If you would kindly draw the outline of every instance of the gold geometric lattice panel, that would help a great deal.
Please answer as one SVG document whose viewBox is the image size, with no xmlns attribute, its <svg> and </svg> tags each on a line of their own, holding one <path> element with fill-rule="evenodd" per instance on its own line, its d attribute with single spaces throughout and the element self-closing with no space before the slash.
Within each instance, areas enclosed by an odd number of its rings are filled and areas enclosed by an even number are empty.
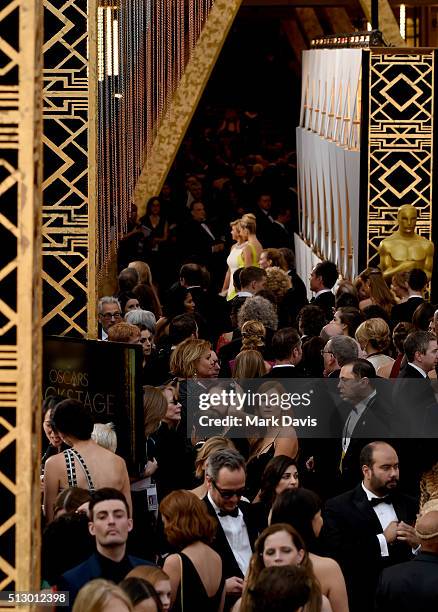
<svg viewBox="0 0 438 612">
<path fill-rule="evenodd" d="M 43 130 L 44 162 L 43 197 L 43 322 L 45 334 L 87 335 L 87 326 L 88 287 L 94 285 L 90 277 L 89 232 L 95 228 L 89 221 L 88 176 L 88 114 L 87 5 L 87 0 L 46 0 L 44 4 L 45 31 L 44 36 Z"/>
<path fill-rule="evenodd" d="M 368 265 L 375 266 L 379 263 L 378 248 L 380 241 L 397 229 L 397 209 L 404 204 L 413 204 L 418 210 L 417 232 L 431 241 L 432 205 L 433 190 L 432 177 L 433 124 L 433 78 L 435 53 L 429 50 L 412 53 L 388 51 L 370 51 L 370 79 L 369 160 L 368 211 Z"/>
</svg>

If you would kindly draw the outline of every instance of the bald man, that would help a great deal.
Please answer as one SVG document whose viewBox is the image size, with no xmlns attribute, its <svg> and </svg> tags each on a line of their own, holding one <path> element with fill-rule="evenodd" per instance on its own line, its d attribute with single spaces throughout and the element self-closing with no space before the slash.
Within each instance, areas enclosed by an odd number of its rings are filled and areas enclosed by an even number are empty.
<svg viewBox="0 0 438 612">
<path fill-rule="evenodd" d="M 381 576 L 376 597 L 376 612 L 431 612 L 438 609 L 438 511 L 434 510 L 422 515 L 416 522 L 416 533 L 421 546 L 420 551 L 413 560 L 393 566 L 384 570 Z"/>
</svg>

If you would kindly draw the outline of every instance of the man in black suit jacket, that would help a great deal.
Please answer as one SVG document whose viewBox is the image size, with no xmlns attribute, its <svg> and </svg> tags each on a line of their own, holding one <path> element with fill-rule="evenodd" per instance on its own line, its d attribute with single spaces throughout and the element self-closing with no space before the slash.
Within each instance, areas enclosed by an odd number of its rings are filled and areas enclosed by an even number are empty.
<svg viewBox="0 0 438 612">
<path fill-rule="evenodd" d="M 243 586 L 243 580 L 248 568 L 256 535 L 256 527 L 252 525 L 250 512 L 251 505 L 240 500 L 245 491 L 246 478 L 244 458 L 235 450 L 221 450 L 210 456 L 208 460 L 207 471 L 207 481 L 208 495 L 203 499 L 209 513 L 217 522 L 217 530 L 216 537 L 212 545 L 221 557 L 223 565 L 223 574 L 225 578 L 226 598 L 226 608 L 229 609 L 241 595 Z"/>
<path fill-rule="evenodd" d="M 357 487 L 330 500 L 326 504 L 323 512 L 324 524 L 321 534 L 321 543 L 326 554 L 334 558 L 340 563 L 346 582 L 351 612 L 369 612 L 373 609 L 375 593 L 380 572 L 385 567 L 411 559 L 414 551 L 418 546 L 418 539 L 412 526 L 415 519 L 418 506 L 416 500 L 398 491 L 399 470 L 398 457 L 394 449 L 384 442 L 372 442 L 362 449 L 360 460 L 363 476 L 363 480 Z"/>
<path fill-rule="evenodd" d="M 272 338 L 271 350 L 275 363 L 269 373 L 264 376 L 268 378 L 296 378 L 300 376 L 300 372 L 296 367 L 300 362 L 302 358 L 301 338 L 295 328 L 289 327 L 277 331 Z"/>
<path fill-rule="evenodd" d="M 423 290 L 427 283 L 427 275 L 422 269 L 414 269 L 409 272 L 407 280 L 408 298 L 406 301 L 399 304 L 394 305 L 391 311 L 391 320 L 395 323 L 402 322 L 400 321 L 412 322 L 413 315 L 417 307 L 424 302 L 422 295 Z"/>
<path fill-rule="evenodd" d="M 331 321 L 333 318 L 333 310 L 335 303 L 335 297 L 331 290 L 337 281 L 339 274 L 335 264 L 329 261 L 324 261 L 317 264 L 312 271 L 310 277 L 310 288 L 315 294 L 314 298 L 312 298 L 311 303 L 318 306 L 323 309 L 326 315 L 327 321 Z"/>
<path fill-rule="evenodd" d="M 421 550 L 413 560 L 385 569 L 381 575 L 376 597 L 376 612 L 429 612 L 438 609 L 438 511 L 431 511 L 419 518 L 416 525 L 416 532 L 421 545 Z"/>
<path fill-rule="evenodd" d="M 261 193 L 258 198 L 255 213 L 257 228 L 257 236 L 264 248 L 268 248 L 272 246 L 271 242 L 274 240 L 274 219 L 271 214 L 272 204 L 272 198 L 270 194 L 266 193 Z"/>
<path fill-rule="evenodd" d="M 90 581 L 96 578 L 104 578 L 119 583 L 131 569 L 139 565 L 153 565 L 149 562 L 126 554 L 126 544 L 129 532 L 133 529 L 133 522 L 129 515 L 129 508 L 124 496 L 120 491 L 110 488 L 103 488 L 94 492 L 89 507 L 90 520 L 89 525 L 89 531 L 96 539 L 96 552 L 86 561 L 63 574 L 56 589 L 69 592 L 69 610 L 73 607 L 74 601 L 80 589 Z"/>
<path fill-rule="evenodd" d="M 353 487 L 360 476 L 360 465 L 359 461 L 361 450 L 365 444 L 374 440 L 387 438 L 390 432 L 391 410 L 389 399 L 382 396 L 382 389 L 376 389 L 376 373 L 372 364 L 364 359 L 356 359 L 341 368 L 338 387 L 340 395 L 344 401 L 348 403 L 351 409 L 349 414 L 345 417 L 342 434 L 342 446 L 340 450 L 339 465 L 340 470 L 339 479 L 340 490 L 344 491 Z"/>
</svg>

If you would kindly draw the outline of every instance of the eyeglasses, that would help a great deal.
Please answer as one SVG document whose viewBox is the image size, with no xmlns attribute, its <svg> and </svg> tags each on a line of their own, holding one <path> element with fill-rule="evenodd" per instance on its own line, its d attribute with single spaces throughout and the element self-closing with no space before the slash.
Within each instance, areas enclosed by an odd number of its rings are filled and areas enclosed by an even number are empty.
<svg viewBox="0 0 438 612">
<path fill-rule="evenodd" d="M 246 490 L 246 488 L 242 488 L 237 490 L 223 489 L 219 488 L 214 480 L 212 480 L 212 483 L 214 487 L 218 492 L 223 499 L 229 499 L 235 496 L 237 497 L 241 497 L 245 494 Z"/>
<path fill-rule="evenodd" d="M 117 320 L 121 318 L 122 318 L 122 314 L 119 312 L 115 312 L 117 313 L 109 313 L 101 314 L 100 316 L 107 321 L 109 321 L 112 319 Z"/>
</svg>

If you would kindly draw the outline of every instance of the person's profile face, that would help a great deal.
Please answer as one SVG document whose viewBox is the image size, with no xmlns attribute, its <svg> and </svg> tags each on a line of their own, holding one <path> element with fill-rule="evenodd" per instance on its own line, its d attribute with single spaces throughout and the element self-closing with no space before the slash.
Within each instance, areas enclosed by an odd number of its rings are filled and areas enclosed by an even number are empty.
<svg viewBox="0 0 438 612">
<path fill-rule="evenodd" d="M 171 586 L 169 580 L 161 580 L 156 582 L 155 589 L 160 599 L 162 606 L 163 611 L 169 610 L 171 601 Z"/>
<path fill-rule="evenodd" d="M 304 555 L 304 550 L 302 549 L 298 550 L 293 541 L 291 534 L 286 531 L 279 531 L 270 535 L 265 539 L 263 552 L 262 554 L 263 562 L 265 567 L 292 565 L 298 565 L 302 562 Z"/>
</svg>

